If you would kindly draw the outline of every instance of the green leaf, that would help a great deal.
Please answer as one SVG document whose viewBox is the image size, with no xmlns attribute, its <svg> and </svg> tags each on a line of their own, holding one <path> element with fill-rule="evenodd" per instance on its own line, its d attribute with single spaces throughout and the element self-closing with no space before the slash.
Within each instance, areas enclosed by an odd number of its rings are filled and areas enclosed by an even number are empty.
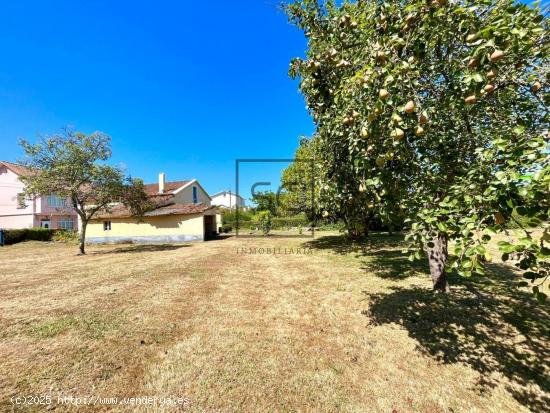
<svg viewBox="0 0 550 413">
<path fill-rule="evenodd" d="M 535 293 L 535 296 L 538 302 L 542 304 L 546 301 L 547 295 L 544 293 L 539 291 Z"/>
</svg>

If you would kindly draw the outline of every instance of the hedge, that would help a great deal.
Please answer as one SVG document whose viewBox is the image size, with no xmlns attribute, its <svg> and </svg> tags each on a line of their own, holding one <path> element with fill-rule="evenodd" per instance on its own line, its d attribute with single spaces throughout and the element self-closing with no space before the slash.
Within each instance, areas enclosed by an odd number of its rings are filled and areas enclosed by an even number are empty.
<svg viewBox="0 0 550 413">
<path fill-rule="evenodd" d="M 29 228 L 27 229 L 9 229 L 3 230 L 4 236 L 4 244 L 7 245 L 15 244 L 20 242 L 33 240 L 40 241 L 51 241 L 54 234 L 57 231 L 53 229 L 37 228 Z"/>
<path fill-rule="evenodd" d="M 299 216 L 295 217 L 272 217 L 272 229 L 289 229 L 295 227 L 308 227 L 311 225 L 308 221 L 306 217 Z M 255 229 L 260 224 L 255 220 L 251 220 L 239 219 L 239 228 L 244 229 Z M 224 223 L 224 227 L 233 229 L 237 227 L 236 221 L 228 221 Z"/>
</svg>

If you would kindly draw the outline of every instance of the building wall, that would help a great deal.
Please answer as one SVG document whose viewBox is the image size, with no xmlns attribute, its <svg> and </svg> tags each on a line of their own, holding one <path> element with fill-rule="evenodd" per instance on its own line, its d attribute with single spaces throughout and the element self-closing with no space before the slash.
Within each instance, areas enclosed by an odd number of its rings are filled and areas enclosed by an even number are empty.
<svg viewBox="0 0 550 413">
<path fill-rule="evenodd" d="M 155 242 L 178 242 L 198 240 L 204 240 L 204 223 L 202 214 L 195 215 L 174 215 L 155 217 L 146 217 L 142 223 L 136 223 L 135 219 L 129 218 L 113 218 L 108 220 L 111 222 L 111 230 L 104 231 L 103 226 L 104 220 L 95 220 L 90 222 L 87 227 L 86 236 L 87 242 L 95 243 L 104 242 L 142 242 L 146 243 Z"/>
<path fill-rule="evenodd" d="M 72 215 L 76 218 L 76 213 L 72 207 L 69 199 L 66 200 L 66 206 L 62 207 L 48 206 L 48 197 L 44 196 L 37 200 L 37 213 L 45 215 L 52 214 L 66 213 L 68 215 Z"/>
<path fill-rule="evenodd" d="M 62 229 L 60 222 L 69 219 L 73 220 L 73 230 L 78 230 L 79 228 L 77 216 L 73 214 L 61 215 L 40 215 L 36 214 L 34 217 L 34 221 L 33 226 L 37 227 L 41 227 L 41 222 L 44 220 L 50 220 L 50 229 Z"/>
<path fill-rule="evenodd" d="M 200 185 L 196 184 L 192 184 L 185 188 L 176 194 L 175 193 L 174 203 L 191 204 L 193 203 L 193 191 L 192 187 L 196 185 L 197 189 L 198 203 L 202 203 L 207 205 L 211 205 L 211 200 L 207 193 L 202 189 Z"/>
<path fill-rule="evenodd" d="M 34 225 L 34 218 L 33 214 L 28 214 L 24 215 L 4 216 L 0 216 L 0 228 L 5 229 L 15 229 L 32 228 Z"/>
<path fill-rule="evenodd" d="M 230 195 L 227 191 L 216 196 L 212 197 L 212 204 L 214 205 L 221 206 L 229 208 L 234 208 L 237 206 L 244 207 L 244 199 L 240 197 L 233 193 Z"/>
<path fill-rule="evenodd" d="M 58 208 L 48 206 L 48 198 L 43 196 L 34 200 L 26 199 L 25 208 L 19 208 L 18 201 L 18 194 L 24 192 L 24 184 L 19 180 L 19 176 L 4 166 L 0 166 L 0 228 L 18 229 L 23 228 L 39 227 L 42 219 L 50 219 L 51 223 L 51 228 L 59 228 L 58 222 L 67 216 L 72 217 L 75 224 L 75 229 L 77 229 L 76 222 L 76 212 L 71 208 Z"/>
<path fill-rule="evenodd" d="M 34 201 L 27 199 L 25 208 L 18 208 L 18 194 L 24 191 L 24 187 L 23 183 L 19 181 L 18 176 L 10 170 L 3 166 L 0 166 L 0 227 L 5 228 L 28 228 L 33 226 Z"/>
</svg>

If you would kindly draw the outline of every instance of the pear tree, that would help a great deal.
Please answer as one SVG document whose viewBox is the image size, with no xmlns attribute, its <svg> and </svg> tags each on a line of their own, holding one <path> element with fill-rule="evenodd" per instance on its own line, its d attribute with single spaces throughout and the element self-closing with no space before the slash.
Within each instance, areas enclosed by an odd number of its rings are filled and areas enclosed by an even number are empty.
<svg viewBox="0 0 550 413">
<path fill-rule="evenodd" d="M 322 210 L 336 208 L 351 219 L 374 214 L 389 222 L 405 218 L 412 259 L 428 255 L 434 290 L 445 292 L 448 288 L 446 273 L 452 267 L 465 276 L 483 272 L 484 263 L 492 259 L 485 245 L 493 235 L 503 231 L 515 217 L 522 215 L 544 229 L 540 238 L 528 230 L 520 243 L 500 243 L 506 258 L 517 258 L 532 280 L 544 278 L 548 256 L 546 224 L 549 210 L 548 107 L 549 50 L 548 19 L 538 5 L 530 6 L 509 0 L 430 0 L 344 1 L 298 0 L 285 6 L 291 22 L 303 30 L 308 42 L 306 57 L 291 61 L 290 75 L 300 79 L 300 88 L 316 124 L 318 160 L 323 167 L 321 189 L 331 196 L 320 196 Z"/>
</svg>

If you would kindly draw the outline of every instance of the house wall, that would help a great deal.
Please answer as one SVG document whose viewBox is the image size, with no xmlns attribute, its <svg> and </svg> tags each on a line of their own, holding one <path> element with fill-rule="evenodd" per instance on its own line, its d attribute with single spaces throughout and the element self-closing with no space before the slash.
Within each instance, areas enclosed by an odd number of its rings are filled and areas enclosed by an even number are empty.
<svg viewBox="0 0 550 413">
<path fill-rule="evenodd" d="M 172 215 L 156 217 L 146 217 L 142 223 L 136 223 L 135 219 L 129 218 L 115 218 L 109 219 L 111 222 L 111 230 L 103 231 L 103 222 L 107 220 L 95 220 L 90 222 L 87 227 L 86 236 L 86 241 L 91 243 L 128 242 L 142 242 L 146 243 L 157 242 L 179 242 L 199 240 L 204 240 L 204 223 L 202 214 L 195 215 Z"/>
<path fill-rule="evenodd" d="M 18 194 L 24 191 L 24 187 L 23 183 L 19 181 L 17 174 L 3 166 L 0 166 L 0 227 L 13 229 L 22 228 L 28 228 L 33 226 L 34 201 L 27 200 L 25 208 L 18 208 Z"/>
<path fill-rule="evenodd" d="M 23 228 L 40 227 L 41 219 L 49 219 L 51 222 L 51 228 L 59 228 L 58 222 L 64 219 L 64 217 L 72 217 L 76 224 L 76 212 L 71 208 L 58 208 L 48 206 L 48 197 L 40 197 L 33 200 L 27 199 L 25 208 L 18 208 L 18 194 L 24 192 L 24 184 L 19 180 L 19 176 L 9 169 L 4 166 L 0 166 L 0 228 L 20 229 Z"/>
<path fill-rule="evenodd" d="M 3 216 L 0 216 L 0 228 L 5 229 L 15 229 L 32 228 L 34 225 L 34 218 L 33 214 L 29 214 L 25 215 Z"/>
<path fill-rule="evenodd" d="M 78 231 L 79 227 L 77 217 L 77 216 L 73 214 L 59 215 L 38 215 L 38 214 L 34 216 L 34 221 L 33 226 L 37 227 L 41 227 L 41 222 L 44 220 L 50 220 L 50 229 L 60 229 L 61 227 L 60 222 L 68 219 L 72 219 L 73 223 L 73 229 Z"/>
<path fill-rule="evenodd" d="M 43 214 L 43 215 L 56 214 L 65 213 L 72 216 L 76 219 L 76 213 L 72 207 L 69 199 L 66 200 L 66 207 L 53 207 L 48 205 L 48 197 L 44 196 L 37 200 L 37 209 L 36 213 Z"/>
<path fill-rule="evenodd" d="M 207 205 L 211 205 L 211 201 L 209 195 L 202 189 L 200 185 L 196 184 L 192 184 L 183 189 L 179 192 L 174 195 L 174 203 L 191 204 L 193 203 L 193 191 L 192 187 L 195 186 L 197 187 L 198 203 L 202 203 Z"/>
<path fill-rule="evenodd" d="M 212 198 L 212 204 L 214 205 L 221 206 L 229 208 L 234 208 L 237 206 L 244 207 L 244 201 L 241 197 L 237 197 L 237 195 L 232 193 L 231 195 L 226 192 L 213 197 Z"/>
</svg>

